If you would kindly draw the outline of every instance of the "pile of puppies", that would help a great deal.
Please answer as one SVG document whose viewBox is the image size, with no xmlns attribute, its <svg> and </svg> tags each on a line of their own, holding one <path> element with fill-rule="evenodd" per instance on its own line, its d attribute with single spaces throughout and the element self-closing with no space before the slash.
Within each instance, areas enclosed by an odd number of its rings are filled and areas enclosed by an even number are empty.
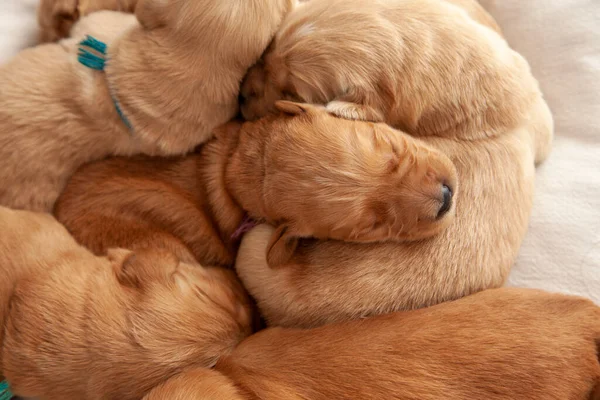
<svg viewBox="0 0 600 400">
<path fill-rule="evenodd" d="M 16 395 L 49 399 L 474 399 L 600 399 L 600 308 L 584 299 L 529 290 L 492 289 L 503 285 L 526 231 L 533 195 L 535 166 L 549 155 L 553 134 L 552 117 L 525 59 L 509 48 L 492 18 L 473 0 L 315 0 L 298 4 L 291 0 L 198 1 L 189 0 L 42 0 L 39 11 L 42 45 L 25 50 L 0 69 L 0 267 L 4 278 L 0 284 L 0 373 Z"/>
</svg>

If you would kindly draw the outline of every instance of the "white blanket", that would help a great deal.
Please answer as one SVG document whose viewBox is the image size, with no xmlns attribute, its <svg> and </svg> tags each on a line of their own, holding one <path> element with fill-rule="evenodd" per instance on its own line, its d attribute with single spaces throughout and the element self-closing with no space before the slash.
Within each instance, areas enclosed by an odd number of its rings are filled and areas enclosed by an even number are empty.
<svg viewBox="0 0 600 400">
<path fill-rule="evenodd" d="M 600 132 L 600 8 L 599 0 L 480 0 L 498 20 L 512 46 L 528 58 L 555 115 L 557 134 L 553 153 L 548 161 L 538 170 L 537 193 L 529 232 L 508 283 L 513 286 L 533 287 L 584 295 L 600 303 Z M 38 0 L 0 0 L 0 63 L 4 62 L 22 48 L 34 42 L 36 37 L 35 8 Z"/>
<path fill-rule="evenodd" d="M 555 117 L 556 135 L 553 153 L 537 174 L 537 190 L 529 232 L 509 280 L 509 286 L 534 287 L 588 296 L 600 304 L 600 0 L 480 0 L 483 5 L 496 17 L 512 47 L 523 54 L 529 61 Z"/>
</svg>

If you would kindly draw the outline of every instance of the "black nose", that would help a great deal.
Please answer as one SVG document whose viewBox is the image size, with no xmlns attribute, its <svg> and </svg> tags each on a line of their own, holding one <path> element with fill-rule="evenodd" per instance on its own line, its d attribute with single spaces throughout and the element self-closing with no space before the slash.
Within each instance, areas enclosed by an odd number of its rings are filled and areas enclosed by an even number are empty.
<svg viewBox="0 0 600 400">
<path fill-rule="evenodd" d="M 240 92 L 238 95 L 238 101 L 239 105 L 243 105 L 244 104 L 246 99 L 245 98 Z"/>
<path fill-rule="evenodd" d="M 438 219 L 443 217 L 450 209 L 452 204 L 452 200 L 453 194 L 451 188 L 446 185 L 442 185 L 442 197 L 443 195 L 442 205 L 438 213 L 437 217 Z"/>
</svg>

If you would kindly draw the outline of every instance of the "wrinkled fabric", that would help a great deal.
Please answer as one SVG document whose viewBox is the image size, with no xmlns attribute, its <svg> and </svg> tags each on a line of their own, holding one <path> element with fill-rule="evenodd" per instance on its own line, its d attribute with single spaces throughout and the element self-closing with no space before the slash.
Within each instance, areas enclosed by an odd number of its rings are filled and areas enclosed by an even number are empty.
<svg viewBox="0 0 600 400">
<path fill-rule="evenodd" d="M 539 288 L 586 296 L 600 303 L 600 23 L 600 0 L 480 0 L 498 21 L 512 47 L 523 54 L 529 61 L 555 117 L 556 135 L 553 152 L 547 161 L 537 172 L 536 196 L 529 231 L 508 282 L 510 286 Z"/>
</svg>

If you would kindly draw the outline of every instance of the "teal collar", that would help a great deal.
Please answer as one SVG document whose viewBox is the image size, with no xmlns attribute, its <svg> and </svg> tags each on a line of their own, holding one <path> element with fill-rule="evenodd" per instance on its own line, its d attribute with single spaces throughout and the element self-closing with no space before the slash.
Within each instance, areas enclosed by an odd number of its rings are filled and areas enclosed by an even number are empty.
<svg viewBox="0 0 600 400">
<path fill-rule="evenodd" d="M 13 394 L 10 390 L 9 385 L 7 381 L 3 381 L 1 382 L 0 383 L 0 400 L 9 400 L 13 398 Z"/>
<path fill-rule="evenodd" d="M 106 62 L 106 57 L 107 45 L 91 36 L 88 35 L 84 40 L 79 43 L 78 62 L 91 69 L 100 71 L 104 71 Z M 111 93 L 111 97 L 118 115 L 129 130 L 133 130 L 132 126 L 130 122 L 123 112 L 118 101 L 113 92 L 109 90 Z M 100 55 L 92 52 L 86 48 L 93 50 Z M 1 397 L 0 400 L 4 400 Z"/>
</svg>

